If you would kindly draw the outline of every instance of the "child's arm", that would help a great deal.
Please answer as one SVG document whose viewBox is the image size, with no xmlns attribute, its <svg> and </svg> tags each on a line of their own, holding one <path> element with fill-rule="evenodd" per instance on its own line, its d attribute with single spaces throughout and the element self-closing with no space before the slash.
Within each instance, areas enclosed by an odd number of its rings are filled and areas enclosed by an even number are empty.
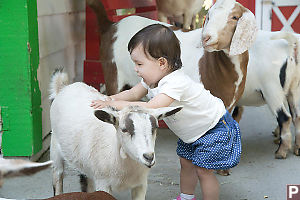
<svg viewBox="0 0 300 200">
<path fill-rule="evenodd" d="M 116 100 L 133 101 L 137 101 L 144 97 L 147 93 L 147 89 L 140 83 L 139 83 L 132 88 L 128 90 L 123 91 L 117 94 L 109 96 L 112 100 Z"/>
<path fill-rule="evenodd" d="M 115 100 L 119 101 L 137 101 L 139 100 L 147 94 L 147 89 L 140 83 L 139 83 L 132 88 L 128 90 L 123 91 L 119 93 L 108 97 L 106 100 L 107 101 Z M 104 107 L 102 105 L 104 104 L 102 100 L 93 100 L 91 103 L 91 107 L 96 108 Z"/>
<path fill-rule="evenodd" d="M 175 100 L 165 94 L 159 94 L 156 96 L 148 102 L 134 101 L 135 102 L 123 101 L 117 101 L 119 100 L 111 101 L 104 101 L 98 102 L 97 106 L 91 106 L 94 107 L 96 109 L 100 109 L 105 107 L 107 106 L 111 106 L 116 108 L 119 110 L 123 109 L 124 107 L 132 105 L 136 105 L 148 108 L 154 108 L 167 107 Z"/>
</svg>

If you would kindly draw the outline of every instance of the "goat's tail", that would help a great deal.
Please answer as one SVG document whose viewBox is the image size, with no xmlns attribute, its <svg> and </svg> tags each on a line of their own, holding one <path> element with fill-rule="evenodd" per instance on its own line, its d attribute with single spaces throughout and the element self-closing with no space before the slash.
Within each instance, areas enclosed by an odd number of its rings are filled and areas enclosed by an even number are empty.
<svg viewBox="0 0 300 200">
<path fill-rule="evenodd" d="M 59 68 L 61 69 L 56 69 L 54 73 L 52 75 L 50 83 L 50 91 L 49 89 L 50 94 L 49 98 L 52 102 L 54 100 L 56 96 L 60 91 L 61 89 L 67 85 L 68 85 L 68 77 L 67 73 L 63 72 L 63 68 Z"/>
<path fill-rule="evenodd" d="M 285 39 L 288 43 L 289 49 L 289 53 L 290 57 L 292 57 L 295 61 L 296 65 L 298 65 L 300 61 L 300 44 L 299 40 L 293 33 L 289 32 L 279 32 L 277 33 L 270 38 L 273 39 Z"/>
<path fill-rule="evenodd" d="M 101 1 L 102 0 L 86 0 L 89 7 L 92 8 L 97 17 L 98 25 L 100 33 L 105 33 L 113 23 L 113 22 L 109 20 L 105 9 Z"/>
</svg>

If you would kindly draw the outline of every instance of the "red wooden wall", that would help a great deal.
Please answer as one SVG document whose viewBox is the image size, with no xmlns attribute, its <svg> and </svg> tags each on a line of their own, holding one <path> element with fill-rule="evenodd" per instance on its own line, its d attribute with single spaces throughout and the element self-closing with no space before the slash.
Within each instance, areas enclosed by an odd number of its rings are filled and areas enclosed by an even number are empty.
<svg viewBox="0 0 300 200">
<path fill-rule="evenodd" d="M 247 8 L 254 14 L 255 14 L 255 0 L 238 0 L 236 1 L 240 3 Z"/>
<path fill-rule="evenodd" d="M 272 12 L 272 31 L 280 31 L 283 27 L 282 23 L 281 22 L 273 10 Z M 280 9 L 280 10 L 286 19 L 288 20 L 296 8 L 298 6 L 283 6 L 278 8 Z M 296 33 L 300 33 L 300 15 L 298 15 L 294 21 L 291 26 Z"/>
<path fill-rule="evenodd" d="M 84 68 L 83 81 L 99 90 L 100 83 L 104 83 L 104 79 L 101 64 L 99 60 L 100 52 L 100 36 L 98 30 L 97 18 L 92 9 L 86 6 L 86 59 L 84 62 Z M 123 18 L 129 15 L 124 15 L 118 16 L 116 12 L 117 9 L 122 9 L 135 8 L 136 15 L 147 17 L 153 19 L 157 19 L 156 4 L 155 0 L 101 0 L 103 4 L 106 9 L 108 16 L 111 21 L 116 22 Z"/>
</svg>

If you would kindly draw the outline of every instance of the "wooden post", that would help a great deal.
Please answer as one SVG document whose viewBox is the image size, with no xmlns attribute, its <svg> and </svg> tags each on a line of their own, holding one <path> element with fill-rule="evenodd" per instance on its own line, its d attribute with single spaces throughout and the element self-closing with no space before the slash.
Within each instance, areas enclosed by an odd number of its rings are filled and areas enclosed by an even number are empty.
<svg viewBox="0 0 300 200">
<path fill-rule="evenodd" d="M 2 148 L 4 156 L 30 156 L 38 152 L 42 146 L 42 119 L 41 98 L 37 77 L 37 70 L 39 62 L 38 35 L 37 13 L 36 0 L 0 0 L 0 90 L 0 99 L 1 115 L 3 122 L 2 131 L 3 129 Z"/>
</svg>

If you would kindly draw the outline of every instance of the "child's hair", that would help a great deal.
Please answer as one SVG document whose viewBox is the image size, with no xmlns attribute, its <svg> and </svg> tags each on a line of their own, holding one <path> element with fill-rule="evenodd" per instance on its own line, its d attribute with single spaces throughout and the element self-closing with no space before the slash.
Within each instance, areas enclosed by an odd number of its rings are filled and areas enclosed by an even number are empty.
<svg viewBox="0 0 300 200">
<path fill-rule="evenodd" d="M 181 57 L 180 59 L 181 52 L 180 47 L 180 43 L 173 31 L 169 28 L 161 24 L 152 24 L 142 29 L 134 35 L 131 39 L 128 44 L 128 51 L 131 53 L 138 45 L 142 44 L 146 56 L 150 55 L 152 58 L 158 59 L 161 57 L 165 58 L 168 62 L 168 64 L 172 71 L 174 71 L 182 67 Z"/>
</svg>

